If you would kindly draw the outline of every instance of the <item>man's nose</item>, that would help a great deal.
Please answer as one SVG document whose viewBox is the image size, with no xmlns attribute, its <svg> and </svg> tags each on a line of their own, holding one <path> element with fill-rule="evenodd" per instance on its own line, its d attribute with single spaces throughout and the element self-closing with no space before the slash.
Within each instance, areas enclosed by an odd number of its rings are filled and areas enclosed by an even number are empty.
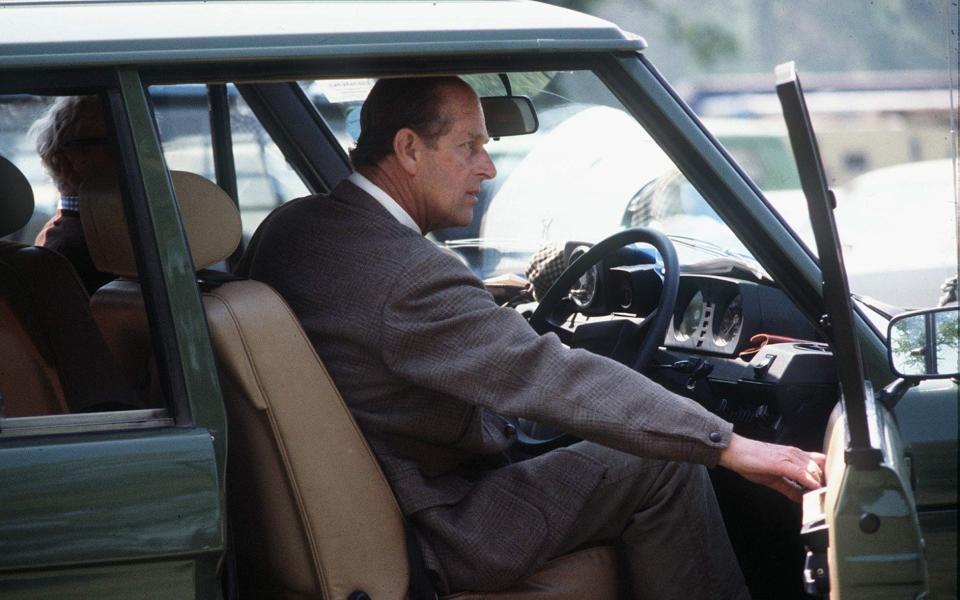
<svg viewBox="0 0 960 600">
<path fill-rule="evenodd" d="M 482 149 L 482 154 L 480 158 L 480 164 L 479 173 L 486 179 L 492 179 L 496 177 L 497 171 L 495 165 L 486 149 Z"/>
</svg>

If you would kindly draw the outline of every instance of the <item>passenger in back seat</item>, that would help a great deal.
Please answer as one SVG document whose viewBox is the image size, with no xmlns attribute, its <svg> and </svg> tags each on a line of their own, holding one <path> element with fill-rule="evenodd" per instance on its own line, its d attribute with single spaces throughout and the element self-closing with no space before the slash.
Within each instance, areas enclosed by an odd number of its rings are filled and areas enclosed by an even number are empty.
<svg viewBox="0 0 960 600">
<path fill-rule="evenodd" d="M 57 251 L 71 261 L 89 295 L 113 279 L 112 275 L 97 270 L 90 256 L 81 225 L 79 209 L 79 188 L 88 177 L 116 170 L 100 99 L 96 96 L 71 96 L 57 99 L 44 116 L 37 120 L 29 131 L 36 141 L 36 147 L 45 168 L 53 180 L 60 194 L 57 212 L 45 225 L 35 240 L 35 244 Z"/>
</svg>

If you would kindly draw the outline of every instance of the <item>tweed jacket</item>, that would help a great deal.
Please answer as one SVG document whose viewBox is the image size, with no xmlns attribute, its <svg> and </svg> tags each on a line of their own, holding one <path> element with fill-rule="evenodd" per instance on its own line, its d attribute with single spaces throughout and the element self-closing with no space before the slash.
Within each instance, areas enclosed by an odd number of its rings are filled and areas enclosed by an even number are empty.
<svg viewBox="0 0 960 600">
<path fill-rule="evenodd" d="M 713 464 L 729 441 L 731 425 L 689 400 L 669 392 L 627 367 L 585 351 L 565 347 L 554 334 L 538 336 L 517 311 L 499 306 L 464 263 L 393 218 L 377 201 L 346 180 L 328 196 L 311 196 L 291 201 L 275 211 L 258 230 L 237 272 L 270 284 L 289 302 L 383 466 L 401 507 L 421 535 L 428 565 L 437 571 L 443 589 L 448 577 L 477 590 L 496 588 L 523 577 L 557 551 L 580 510 L 605 473 L 604 465 L 570 448 L 555 450 L 535 460 L 503 464 L 502 454 L 515 440 L 515 432 L 500 415 L 525 417 L 638 456 Z"/>
</svg>

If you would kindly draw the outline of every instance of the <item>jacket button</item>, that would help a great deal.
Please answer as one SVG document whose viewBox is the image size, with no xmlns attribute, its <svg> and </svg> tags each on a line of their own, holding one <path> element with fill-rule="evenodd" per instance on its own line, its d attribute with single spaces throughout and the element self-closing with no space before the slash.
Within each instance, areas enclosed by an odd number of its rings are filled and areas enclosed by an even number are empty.
<svg viewBox="0 0 960 600">
<path fill-rule="evenodd" d="M 504 435 L 511 437 L 516 434 L 516 429 L 514 425 L 510 423 L 505 423 L 503 430 Z"/>
<path fill-rule="evenodd" d="M 723 437 L 721 433 L 719 432 L 711 432 L 708 437 L 710 441 L 714 443 L 718 443 L 722 441 Z"/>
</svg>

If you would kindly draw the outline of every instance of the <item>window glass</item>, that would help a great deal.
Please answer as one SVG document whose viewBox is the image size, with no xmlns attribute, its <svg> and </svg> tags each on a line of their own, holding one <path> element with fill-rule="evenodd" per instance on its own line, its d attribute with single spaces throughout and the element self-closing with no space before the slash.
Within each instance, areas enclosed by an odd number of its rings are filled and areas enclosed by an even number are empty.
<svg viewBox="0 0 960 600">
<path fill-rule="evenodd" d="M 348 151 L 355 143 L 360 133 L 360 112 L 363 102 L 376 80 L 367 78 L 356 79 L 322 80 L 300 82 L 300 84 L 344 149 Z"/>
<path fill-rule="evenodd" d="M 249 237 L 270 210 L 286 201 L 309 193 L 299 176 L 289 166 L 282 154 L 233 85 L 228 85 L 228 96 L 234 159 L 237 178 L 237 188 L 244 234 Z M 150 91 L 153 102 L 168 168 L 193 172 L 216 181 L 206 86 L 191 84 L 172 86 L 151 86 Z"/>
<path fill-rule="evenodd" d="M 747 263 L 752 271 L 760 268 L 731 231 L 678 171 L 675 165 L 594 74 L 582 71 L 513 73 L 508 75 L 512 94 L 530 96 L 536 108 L 540 126 L 536 133 L 491 140 L 486 147 L 498 170 L 497 177 L 482 184 L 471 225 L 441 230 L 430 234 L 438 242 L 459 253 L 481 279 L 510 274 L 522 276 L 536 251 L 571 241 L 596 242 L 626 226 L 646 225 L 667 232 L 674 240 L 683 261 L 692 262 L 720 257 Z M 306 82 L 302 85 L 346 150 L 353 146 L 359 133 L 359 109 L 374 79 Z M 463 76 L 480 95 L 505 95 L 505 85 L 497 73 Z"/>
<path fill-rule="evenodd" d="M 211 134 L 209 118 L 207 89 L 205 85 L 193 85 L 163 86 L 151 86 L 150 95 L 168 169 L 194 172 L 215 182 L 215 176 Z"/>
<path fill-rule="evenodd" d="M 107 236 L 93 241 L 84 234 L 79 208 L 91 198 L 84 191 L 91 180 L 117 172 L 114 143 L 99 96 L 44 97 L 23 95 L 0 95 L 0 155 L 12 164 L 3 166 L 3 223 L 11 224 L 0 235 L 0 326 L 0 417 L 8 418 L 0 435 L 34 430 L 16 417 L 57 416 L 56 432 L 84 426 L 63 420 L 76 413 L 163 409 L 166 405 L 150 339 L 149 320 L 144 308 L 134 309 L 130 303 L 117 304 L 101 289 L 116 277 L 107 265 L 93 259 L 91 249 Z M 153 417 L 140 414 L 135 420 L 141 423 L 153 422 Z M 110 417 L 127 428 L 131 422 Z M 117 187 L 116 206 L 123 211 Z M 36 200 L 30 212 L 30 193 Z"/>
<path fill-rule="evenodd" d="M 836 219 L 851 291 L 900 307 L 934 306 L 944 280 L 957 272 L 956 194 L 949 136 L 950 91 L 940 74 L 923 72 L 897 79 L 880 74 L 825 78 L 814 73 L 803 82 L 828 181 L 837 198 Z M 695 105 L 706 124 L 765 193 L 770 202 L 816 254 L 816 245 L 772 82 L 758 77 L 753 89 L 729 90 L 721 95 L 691 90 L 693 97 L 703 96 Z"/>
<path fill-rule="evenodd" d="M 27 95 L 0 96 L 0 155 L 14 163 L 27 178 L 33 190 L 35 203 L 34 217 L 28 225 L 8 238 L 24 242 L 32 243 L 43 225 L 53 214 L 58 204 L 59 195 L 53 181 L 43 167 L 35 146 L 34 139 L 28 133 L 32 124 L 45 114 L 53 102 L 55 98 Z"/>
<path fill-rule="evenodd" d="M 231 84 L 228 88 L 231 110 L 231 125 L 238 191 L 244 234 L 249 237 L 270 211 L 286 201 L 310 194 L 308 188 L 287 162 L 282 153 L 267 133 L 243 98 Z"/>
</svg>

